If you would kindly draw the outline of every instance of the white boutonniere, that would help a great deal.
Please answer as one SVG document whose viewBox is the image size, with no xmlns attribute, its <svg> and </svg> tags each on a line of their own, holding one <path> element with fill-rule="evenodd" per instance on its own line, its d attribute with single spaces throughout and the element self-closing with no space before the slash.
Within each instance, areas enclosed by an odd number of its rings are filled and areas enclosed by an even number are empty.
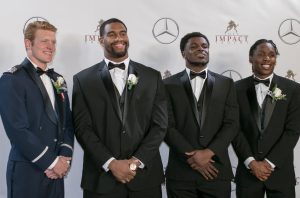
<svg viewBox="0 0 300 198">
<path fill-rule="evenodd" d="M 61 95 L 61 96 L 64 101 L 64 97 L 63 92 L 67 92 L 67 86 L 65 81 L 63 77 L 60 76 L 56 78 L 58 79 L 55 82 L 52 78 L 53 87 L 54 85 L 57 94 Z"/>
<path fill-rule="evenodd" d="M 270 95 L 272 99 L 272 102 L 279 100 L 286 100 L 286 95 L 284 94 L 282 94 L 282 90 L 277 87 L 277 86 L 276 84 L 271 92 L 269 89 L 268 94 L 269 95 Z"/>
<path fill-rule="evenodd" d="M 131 90 L 133 86 L 135 86 L 138 82 L 138 77 L 137 77 L 133 74 L 129 74 L 127 81 L 128 89 L 129 90 Z"/>
</svg>

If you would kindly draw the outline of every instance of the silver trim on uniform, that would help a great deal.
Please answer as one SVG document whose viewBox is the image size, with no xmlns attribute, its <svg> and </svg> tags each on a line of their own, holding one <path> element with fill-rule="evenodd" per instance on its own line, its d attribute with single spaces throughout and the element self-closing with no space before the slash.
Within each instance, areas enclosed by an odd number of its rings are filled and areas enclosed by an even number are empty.
<svg viewBox="0 0 300 198">
<path fill-rule="evenodd" d="M 72 146 L 71 146 L 67 144 L 61 144 L 61 146 L 64 146 L 72 150 L 73 152 L 73 150 Z"/>
<path fill-rule="evenodd" d="M 32 160 L 32 163 L 34 163 L 40 159 L 47 151 L 48 150 L 48 146 L 46 146 L 46 147 L 39 156 Z"/>
</svg>

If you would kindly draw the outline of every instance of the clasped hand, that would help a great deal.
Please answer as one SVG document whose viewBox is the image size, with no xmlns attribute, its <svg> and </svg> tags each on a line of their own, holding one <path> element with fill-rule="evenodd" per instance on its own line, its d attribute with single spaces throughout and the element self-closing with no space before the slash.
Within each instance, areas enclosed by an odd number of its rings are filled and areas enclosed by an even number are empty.
<svg viewBox="0 0 300 198">
<path fill-rule="evenodd" d="M 266 160 L 260 161 L 259 161 L 254 160 L 250 162 L 249 167 L 251 169 L 251 173 L 255 176 L 261 181 L 266 181 L 270 176 L 274 170 L 271 166 Z"/>
<path fill-rule="evenodd" d="M 53 179 L 64 178 L 62 177 L 66 176 L 70 168 L 70 160 L 72 159 L 71 157 L 59 156 L 58 160 L 54 167 L 52 169 L 48 169 L 44 172 L 48 178 Z"/>
<path fill-rule="evenodd" d="M 129 167 L 131 163 L 135 163 L 139 168 L 140 164 L 139 160 L 135 159 L 136 158 L 132 158 L 128 160 L 115 160 L 117 159 L 112 160 L 108 167 L 114 176 L 119 182 L 123 183 L 127 183 L 131 181 L 135 177 L 136 173 L 136 171 L 130 169 L 130 167 Z"/>
<path fill-rule="evenodd" d="M 205 150 L 196 150 L 189 152 L 184 153 L 188 156 L 187 162 L 190 166 L 192 168 L 197 171 L 207 180 L 211 180 L 217 177 L 218 171 L 218 169 L 214 166 L 214 162 L 216 162 L 211 158 L 215 155 L 214 154 L 211 150 L 207 149 L 203 149 Z"/>
</svg>

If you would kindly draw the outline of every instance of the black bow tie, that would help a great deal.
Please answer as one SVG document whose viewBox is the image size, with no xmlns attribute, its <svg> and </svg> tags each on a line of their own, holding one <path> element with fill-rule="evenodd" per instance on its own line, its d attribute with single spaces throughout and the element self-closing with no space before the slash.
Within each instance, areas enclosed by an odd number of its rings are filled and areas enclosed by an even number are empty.
<svg viewBox="0 0 300 198">
<path fill-rule="evenodd" d="M 197 72 L 190 71 L 190 80 L 191 80 L 198 76 L 204 79 L 206 78 L 206 70 L 203 71 L 199 73 L 195 73 Z"/>
<path fill-rule="evenodd" d="M 111 62 L 109 62 L 108 67 L 109 70 L 116 68 L 118 68 L 124 70 L 125 70 L 125 64 L 124 63 L 116 64 L 115 64 Z"/>
<path fill-rule="evenodd" d="M 53 68 L 46 70 L 41 69 L 41 67 L 40 69 L 38 66 L 36 71 L 38 74 L 40 76 L 44 74 L 49 75 L 47 76 L 52 77 L 54 72 L 54 69 Z"/>
<path fill-rule="evenodd" d="M 260 83 L 261 83 L 268 87 L 270 84 L 270 79 L 269 78 L 264 80 L 261 80 L 257 78 L 254 78 L 254 84 L 256 85 Z"/>
</svg>

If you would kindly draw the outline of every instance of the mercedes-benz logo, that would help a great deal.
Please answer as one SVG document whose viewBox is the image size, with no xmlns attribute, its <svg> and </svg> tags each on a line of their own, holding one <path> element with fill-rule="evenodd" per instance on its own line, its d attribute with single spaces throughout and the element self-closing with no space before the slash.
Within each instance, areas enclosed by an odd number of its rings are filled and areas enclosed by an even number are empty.
<svg viewBox="0 0 300 198">
<path fill-rule="evenodd" d="M 23 29 L 23 33 L 24 33 L 27 26 L 27 24 L 28 24 L 35 21 L 48 21 L 48 20 L 42 17 L 36 16 L 29 18 L 25 23 Z"/>
<path fill-rule="evenodd" d="M 241 73 L 240 75 L 237 71 L 235 71 L 230 69 L 228 70 L 227 70 L 221 73 L 221 75 L 226 76 L 234 80 L 235 81 L 242 79 Z"/>
<path fill-rule="evenodd" d="M 167 17 L 157 20 L 155 23 L 152 30 L 152 33 L 155 39 L 160 43 L 165 44 L 169 44 L 175 41 L 177 38 L 179 34 L 179 27 L 176 21 L 170 18 L 165 18 Z"/>
<path fill-rule="evenodd" d="M 291 45 L 298 43 L 300 40 L 300 23 L 298 20 L 294 19 L 285 19 L 280 25 L 278 30 L 278 34 L 281 40 L 285 43 Z"/>
</svg>

